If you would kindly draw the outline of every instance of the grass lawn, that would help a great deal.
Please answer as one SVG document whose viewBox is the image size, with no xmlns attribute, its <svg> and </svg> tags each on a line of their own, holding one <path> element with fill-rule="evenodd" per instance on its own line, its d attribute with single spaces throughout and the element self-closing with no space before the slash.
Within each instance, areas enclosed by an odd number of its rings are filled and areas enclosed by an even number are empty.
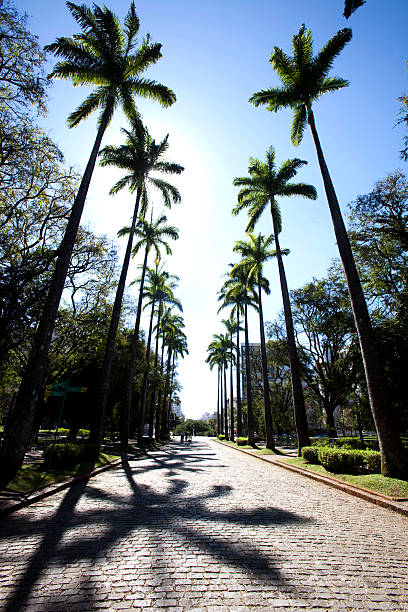
<svg viewBox="0 0 408 612">
<path fill-rule="evenodd" d="M 355 485 L 395 498 L 399 498 L 408 499 L 408 481 L 385 477 L 379 474 L 354 475 L 333 473 L 328 471 L 322 466 L 307 463 L 303 458 L 299 457 L 285 459 L 284 461 L 295 466 L 326 476 Z"/>
<path fill-rule="evenodd" d="M 68 477 L 72 477 L 81 473 L 89 471 L 95 468 L 100 467 L 118 458 L 117 456 L 105 454 L 101 453 L 97 462 L 84 462 L 68 469 L 51 469 L 44 479 L 44 463 L 27 464 L 22 467 L 17 474 L 14 480 L 9 483 L 7 489 L 13 492 L 23 494 L 28 492 L 37 486 L 42 487 L 55 482 L 61 481 Z"/>
</svg>

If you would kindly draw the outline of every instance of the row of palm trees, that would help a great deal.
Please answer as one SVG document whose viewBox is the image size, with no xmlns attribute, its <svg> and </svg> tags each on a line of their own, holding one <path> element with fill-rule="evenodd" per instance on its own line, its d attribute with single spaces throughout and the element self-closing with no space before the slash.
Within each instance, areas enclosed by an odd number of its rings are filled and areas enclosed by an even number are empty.
<svg viewBox="0 0 408 612">
<path fill-rule="evenodd" d="M 366 302 L 338 201 L 323 153 L 316 127 L 312 104 L 324 94 L 344 88 L 350 84 L 345 79 L 328 76 L 334 61 L 351 39 L 352 33 L 349 27 L 338 31 L 317 54 L 313 55 L 312 33 L 302 25 L 298 33 L 293 36 L 293 57 L 276 46 L 270 58 L 270 62 L 281 81 L 281 87 L 274 87 L 256 92 L 249 100 L 256 106 L 265 105 L 269 111 L 277 112 L 283 108 L 291 108 L 294 112 L 290 138 L 295 146 L 300 144 L 307 123 L 309 125 L 316 150 L 340 255 L 346 279 L 364 366 L 371 409 L 376 427 L 381 451 L 382 473 L 386 476 L 408 477 L 408 459 L 397 430 L 392 420 L 386 388 L 385 374 Z M 279 240 L 282 225 L 280 212 L 276 198 L 296 195 L 316 200 L 316 189 L 311 185 L 291 182 L 298 169 L 308 162 L 296 158 L 288 160 L 277 169 L 275 165 L 275 150 L 270 146 L 264 163 L 254 158 L 250 159 L 249 176 L 236 178 L 233 185 L 241 187 L 233 213 L 237 214 L 244 209 L 248 209 L 249 221 L 246 230 L 251 232 L 269 204 L 272 221 L 272 236 L 268 238 L 249 234 L 249 241 L 253 244 L 274 242 L 282 294 L 291 372 L 292 393 L 299 452 L 301 448 L 309 443 L 308 428 L 287 283 Z M 248 441 L 252 444 L 252 402 L 249 369 L 249 355 L 247 337 L 247 309 L 251 294 L 260 315 L 262 364 L 263 369 L 265 423 L 269 448 L 273 448 L 273 438 L 270 431 L 270 418 L 266 363 L 262 320 L 263 316 L 260 296 L 262 291 L 262 268 L 259 262 L 256 266 L 248 260 L 250 250 L 238 242 L 235 249 L 243 254 L 243 260 L 231 268 L 229 283 L 234 285 L 234 272 L 238 269 L 245 271 L 238 290 L 228 288 L 223 297 L 225 303 L 238 291 L 243 291 L 244 305 L 247 383 Z M 256 278 L 256 289 L 249 284 L 251 276 Z M 212 351 L 211 344 L 209 362 L 213 364 Z"/>
<path fill-rule="evenodd" d="M 111 190 L 113 194 L 126 186 L 136 195 L 126 250 L 116 294 L 101 374 L 96 408 L 98 417 L 92 429 L 92 439 L 102 441 L 115 341 L 119 322 L 124 291 L 137 223 L 143 225 L 148 206 L 148 186 L 153 185 L 161 194 L 167 207 L 181 199 L 177 189 L 162 179 L 151 177 L 152 171 L 178 175 L 184 168 L 161 158 L 168 147 L 167 137 L 157 145 L 143 124 L 135 103 L 136 95 L 159 102 L 164 108 L 172 105 L 176 99 L 174 92 L 166 86 L 144 77 L 143 73 L 162 57 L 161 44 L 152 42 L 148 34 L 140 43 L 137 38 L 140 25 L 133 0 L 123 23 L 105 6 L 94 5 L 93 9 L 70 2 L 66 3 L 81 32 L 70 37 L 60 37 L 45 48 L 62 59 L 56 64 L 48 78 L 70 79 L 74 86 L 83 85 L 95 87 L 91 93 L 68 117 L 68 127 L 75 127 L 94 112 L 99 111 L 96 137 L 71 212 L 60 248 L 48 294 L 27 363 L 13 411 L 8 421 L 0 454 L 0 488 L 4 487 L 14 476 L 20 467 L 31 439 L 38 401 L 44 383 L 50 343 L 70 261 L 92 175 L 100 150 L 102 140 L 116 110 L 121 107 L 130 122 L 130 130 L 123 130 L 126 137 L 126 143 L 119 147 L 107 146 L 102 153 L 102 165 L 115 165 L 126 173 Z M 168 350 L 165 391 L 162 399 L 163 409 L 160 417 L 165 430 L 170 399 L 169 394 L 177 355 L 184 354 L 186 347 L 181 321 L 177 325 L 173 322 L 165 333 L 162 326 L 158 328 L 163 340 L 162 356 L 166 345 Z M 126 425 L 123 425 L 123 440 L 126 440 Z M 140 325 L 141 300 L 137 311 Z M 144 265 L 142 275 L 148 271 Z"/>
</svg>

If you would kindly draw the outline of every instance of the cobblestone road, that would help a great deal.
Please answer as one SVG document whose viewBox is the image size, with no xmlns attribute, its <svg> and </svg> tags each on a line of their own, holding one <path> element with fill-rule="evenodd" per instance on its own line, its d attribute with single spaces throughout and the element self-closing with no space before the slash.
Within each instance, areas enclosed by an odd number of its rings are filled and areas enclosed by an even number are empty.
<svg viewBox="0 0 408 612">
<path fill-rule="evenodd" d="M 232 611 L 261 610 L 408 610 L 408 519 L 210 441 L 197 440 L 188 445 L 173 444 L 141 461 L 132 461 L 3 519 L 0 528 L 1 606 L 8 612 L 29 610 L 54 612 L 103 609 L 112 610 Z"/>
</svg>

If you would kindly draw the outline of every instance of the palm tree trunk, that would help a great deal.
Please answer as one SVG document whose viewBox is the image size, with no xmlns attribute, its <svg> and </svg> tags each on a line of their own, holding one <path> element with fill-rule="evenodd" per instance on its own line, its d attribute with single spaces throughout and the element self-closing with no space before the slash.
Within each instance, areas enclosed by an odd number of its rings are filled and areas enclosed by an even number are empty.
<svg viewBox="0 0 408 612">
<path fill-rule="evenodd" d="M 265 339 L 263 314 L 261 294 L 262 289 L 261 284 L 261 274 L 258 272 L 258 302 L 259 314 L 260 332 L 261 354 L 263 385 L 264 412 L 266 439 L 266 448 L 275 451 L 275 443 L 273 433 L 272 416 L 269 389 L 268 372 Z"/>
<path fill-rule="evenodd" d="M 245 354 L 246 376 L 246 384 L 247 406 L 247 428 L 248 444 L 255 447 L 254 434 L 254 422 L 253 413 L 252 390 L 251 379 L 250 362 L 249 349 L 248 328 L 247 305 L 245 302 L 244 309 L 244 315 L 245 323 L 244 321 L 245 335 Z"/>
<path fill-rule="evenodd" d="M 227 365 L 228 364 L 224 363 L 223 371 L 224 381 L 224 427 L 225 439 L 229 441 L 228 424 L 228 419 L 227 400 L 227 390 L 226 375 L 226 371 Z"/>
<path fill-rule="evenodd" d="M 121 443 L 122 449 L 126 449 L 128 444 L 129 430 L 129 422 L 131 409 L 133 390 L 134 379 L 136 364 L 139 335 L 141 314 L 145 276 L 147 267 L 147 260 L 150 246 L 146 245 L 141 277 L 139 291 L 137 311 L 134 330 L 132 335 L 131 346 L 131 353 L 127 377 L 126 378 L 124 400 L 122 411 L 122 420 Z"/>
<path fill-rule="evenodd" d="M 222 371 L 223 373 L 222 366 L 221 365 L 220 372 L 220 431 L 221 435 L 224 435 L 224 406 L 223 387 L 223 376 Z"/>
<path fill-rule="evenodd" d="M 241 400 L 240 367 L 240 354 L 239 331 L 240 322 L 239 315 L 239 309 L 237 306 L 237 334 L 236 357 L 236 376 L 237 398 L 237 437 L 242 437 L 242 409 Z"/>
<path fill-rule="evenodd" d="M 147 345 L 146 350 L 146 368 L 143 379 L 141 406 L 139 419 L 138 438 L 138 443 L 142 443 L 143 439 L 143 435 L 145 420 L 145 414 L 147 391 L 148 381 L 150 369 L 150 352 L 152 333 L 155 302 L 153 298 L 150 320 L 149 328 Z"/>
<path fill-rule="evenodd" d="M 279 273 L 287 335 L 287 342 L 291 373 L 292 394 L 294 410 L 295 423 L 298 440 L 298 455 L 301 456 L 301 447 L 310 445 L 310 441 L 308 431 L 308 425 L 300 374 L 300 367 L 295 340 L 292 314 L 287 283 L 282 257 L 278 235 L 278 227 L 273 197 L 270 197 L 271 211 Z"/>
<path fill-rule="evenodd" d="M 11 481 L 23 463 L 25 453 L 30 443 L 37 405 L 38 397 L 44 381 L 50 344 L 61 297 L 63 290 L 86 198 L 102 139 L 112 112 L 114 100 L 109 97 L 101 119 L 96 138 L 72 208 L 63 239 L 58 250 L 58 256 L 45 303 L 13 410 L 8 419 L 0 454 L 1 473 L 0 478 L 0 490 Z"/>
<path fill-rule="evenodd" d="M 234 400 L 233 393 L 233 344 L 232 333 L 231 336 L 231 343 L 230 348 L 231 352 L 230 371 L 230 439 L 234 442 L 234 403 L 233 398 Z"/>
<path fill-rule="evenodd" d="M 111 373 L 114 355 L 114 349 L 121 312 L 123 297 L 130 260 L 133 242 L 134 232 L 136 224 L 141 194 L 141 189 L 138 188 L 127 246 L 117 287 L 107 339 L 103 365 L 100 373 L 99 386 L 97 392 L 96 408 L 97 412 L 96 417 L 95 424 L 90 434 L 90 438 L 95 442 L 102 443 L 103 439 L 106 409 L 107 405 Z"/>
<path fill-rule="evenodd" d="M 156 440 L 159 440 L 161 436 L 161 408 L 162 388 L 160 383 L 158 394 L 156 413 L 156 417 L 155 436 Z M 163 375 L 164 355 L 164 351 L 165 341 L 163 335 L 161 352 L 160 373 L 160 380 L 162 380 Z"/>
<path fill-rule="evenodd" d="M 399 435 L 392 420 L 387 392 L 384 368 L 373 330 L 367 306 L 348 237 L 337 198 L 323 154 L 315 125 L 313 112 L 308 108 L 308 119 L 316 149 L 321 172 L 334 228 L 336 239 L 346 278 L 355 323 L 359 339 L 363 361 L 370 405 L 377 431 L 381 455 L 381 473 L 386 476 L 399 477 L 408 477 L 408 455 L 403 446 Z"/>
<path fill-rule="evenodd" d="M 162 430 L 162 434 L 166 436 L 168 434 L 167 425 L 167 405 L 169 392 L 170 380 L 170 369 L 172 351 L 171 348 L 168 348 L 168 353 L 166 371 L 166 378 L 163 401 L 162 418 L 161 428 Z"/>
<path fill-rule="evenodd" d="M 217 395 L 217 435 L 221 434 L 220 421 L 220 369 L 218 366 L 218 376 Z"/>
<path fill-rule="evenodd" d="M 153 438 L 154 422 L 155 411 L 156 391 L 156 385 L 152 390 L 150 402 L 149 421 L 149 437 Z M 162 305 L 162 301 L 159 302 L 157 321 L 157 328 L 155 347 L 155 353 L 154 368 L 156 371 L 158 363 L 159 343 L 159 334 L 161 314 Z"/>
</svg>

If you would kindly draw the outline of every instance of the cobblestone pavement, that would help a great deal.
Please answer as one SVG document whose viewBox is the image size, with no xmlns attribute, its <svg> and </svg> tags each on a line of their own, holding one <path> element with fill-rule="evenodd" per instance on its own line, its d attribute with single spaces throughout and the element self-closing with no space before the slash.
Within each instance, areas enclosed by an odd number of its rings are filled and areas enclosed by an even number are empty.
<svg viewBox="0 0 408 612">
<path fill-rule="evenodd" d="M 408 610 L 408 520 L 404 517 L 210 441 L 199 439 L 189 444 L 174 443 L 142 460 L 126 463 L 3 519 L 0 526 L 0 572 L 2 609 L 8 612 L 23 610 L 58 612 L 80 610 L 159 610 L 209 612 L 260 610 L 269 611 L 312 610 Z"/>
</svg>

